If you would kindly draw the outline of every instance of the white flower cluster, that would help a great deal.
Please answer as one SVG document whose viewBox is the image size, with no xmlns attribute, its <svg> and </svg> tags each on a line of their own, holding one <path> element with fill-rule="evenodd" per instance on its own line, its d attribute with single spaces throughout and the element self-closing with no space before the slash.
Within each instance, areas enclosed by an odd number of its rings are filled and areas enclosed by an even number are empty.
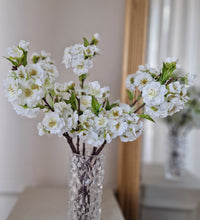
<svg viewBox="0 0 200 220">
<path fill-rule="evenodd" d="M 127 89 L 131 92 L 134 92 L 136 87 L 138 88 L 141 93 L 142 98 L 145 105 L 144 109 L 144 113 L 149 115 L 154 118 L 154 117 L 158 117 L 163 118 L 169 116 L 167 115 L 172 115 L 176 112 L 180 111 L 188 100 L 187 93 L 187 85 L 191 85 L 194 78 L 192 74 L 182 74 L 184 73 L 177 64 L 178 63 L 178 59 L 174 57 L 167 57 L 163 62 L 163 66 L 161 70 L 153 68 L 148 65 L 143 66 L 139 66 L 139 70 L 135 74 L 131 74 L 127 77 L 126 84 Z M 181 72 L 182 75 L 178 74 Z"/>
<path fill-rule="evenodd" d="M 45 113 L 45 116 L 42 122 L 38 124 L 39 135 L 42 135 L 46 133 L 53 134 L 57 134 L 60 136 L 62 136 L 64 132 L 69 131 L 73 130 L 71 129 L 76 129 L 78 121 L 78 116 L 77 111 L 73 112 L 71 105 L 67 104 L 64 102 L 57 102 L 59 103 L 55 103 L 54 108 L 55 111 L 53 112 L 49 112 Z"/>
<path fill-rule="evenodd" d="M 101 87 L 97 81 L 86 83 L 82 89 L 75 88 L 75 83 L 71 82 L 61 84 L 55 83 L 54 91 L 59 101 L 54 104 L 54 112 L 47 112 L 42 122 L 38 124 L 39 134 L 42 135 L 46 133 L 62 135 L 63 133 L 68 132 L 73 137 L 79 136 L 80 140 L 90 145 L 97 147 L 103 144 L 105 142 L 110 143 L 115 138 L 119 136 L 122 141 L 131 141 L 136 139 L 141 133 L 144 125 L 137 115 L 133 113 L 133 109 L 129 105 L 116 103 L 112 107 L 108 105 L 109 91 L 109 87 Z M 72 91 L 77 98 L 73 100 Z M 74 109 L 71 109 L 73 105 Z"/>
<path fill-rule="evenodd" d="M 188 97 L 190 98 L 188 102 L 185 105 L 184 109 L 170 117 L 167 117 L 166 120 L 168 123 L 176 125 L 178 127 L 192 128 L 193 127 L 200 128 L 200 87 L 194 86 L 188 89 Z"/>
<path fill-rule="evenodd" d="M 9 60 L 13 63 L 14 67 L 9 73 L 6 80 L 4 82 L 5 93 L 11 103 L 18 114 L 20 115 L 30 117 L 28 118 L 36 117 L 39 110 L 38 104 L 45 95 L 45 92 L 52 87 L 52 84 L 57 76 L 58 76 L 58 72 L 56 67 L 51 60 L 49 55 L 42 51 L 40 55 L 36 54 L 34 55 L 35 59 L 33 64 L 27 64 L 27 54 L 29 47 L 29 43 L 21 40 L 18 47 L 13 46 L 13 47 L 7 49 L 9 56 Z"/>
<path fill-rule="evenodd" d="M 18 114 L 31 118 L 36 116 L 39 110 L 42 109 L 45 115 L 42 121 L 38 125 L 39 135 L 48 134 L 56 134 L 59 136 L 64 136 L 67 140 L 69 145 L 74 153 L 80 153 L 80 140 L 83 144 L 82 153 L 84 154 L 85 150 L 84 145 L 86 143 L 93 146 L 93 153 L 97 155 L 100 153 L 106 143 L 110 143 L 113 139 L 119 137 L 123 142 L 132 141 L 141 135 L 143 128 L 141 117 L 153 121 L 152 117 L 165 117 L 173 114 L 183 108 L 183 107 L 188 100 L 186 84 L 190 85 L 194 77 L 189 74 L 185 74 L 177 64 L 178 60 L 175 58 L 167 58 L 163 63 L 162 70 L 152 68 L 148 65 L 140 66 L 136 74 L 129 75 L 126 81 L 127 90 L 130 100 L 136 99 L 131 105 L 123 104 L 118 101 L 112 104 L 109 101 L 110 91 L 109 87 L 103 87 L 96 81 L 86 83 L 85 81 L 89 74 L 89 70 L 92 66 L 92 58 L 100 53 L 97 45 L 100 39 L 98 34 L 94 34 L 90 43 L 85 37 L 84 44 L 77 44 L 66 48 L 64 53 L 63 62 L 67 68 L 72 67 L 73 71 L 79 78 L 79 87 L 72 81 L 61 83 L 54 82 L 58 74 L 55 64 L 50 58 L 50 54 L 43 51 L 39 54 L 35 52 L 32 56 L 32 64 L 27 64 L 27 56 L 29 49 L 29 43 L 21 40 L 17 47 L 13 46 L 7 50 L 9 55 L 8 59 L 12 64 L 12 69 L 4 83 L 6 96 L 11 103 Z M 135 105 L 142 96 L 144 103 L 136 109 Z M 136 86 L 140 92 L 139 97 L 134 97 Z M 143 106 L 145 108 L 143 114 L 137 114 Z M 76 136 L 77 142 L 75 147 L 73 140 Z"/>
<path fill-rule="evenodd" d="M 143 125 L 142 121 L 140 121 L 138 116 L 132 112 L 131 106 L 125 105 L 120 105 L 112 108 L 111 110 L 107 110 L 103 109 L 98 115 L 94 114 L 91 110 L 85 110 L 80 117 L 80 127 L 81 127 L 80 131 L 75 132 L 75 135 L 79 135 L 82 140 L 91 145 L 97 147 L 103 144 L 105 140 L 109 143 L 115 138 L 119 136 L 121 140 L 125 142 L 134 140 L 141 135 L 143 129 Z"/>
<path fill-rule="evenodd" d="M 76 44 L 72 46 L 66 48 L 64 52 L 63 62 L 65 65 L 65 66 L 67 69 L 71 67 L 73 68 L 73 72 L 77 75 L 80 76 L 80 75 L 88 73 L 89 69 L 91 69 L 93 65 L 91 58 L 93 58 L 95 55 L 100 53 L 100 51 L 97 47 L 96 45 L 100 39 L 99 35 L 97 33 L 93 35 L 93 39 L 91 43 L 90 43 L 85 39 L 84 45 L 82 44 Z"/>
</svg>

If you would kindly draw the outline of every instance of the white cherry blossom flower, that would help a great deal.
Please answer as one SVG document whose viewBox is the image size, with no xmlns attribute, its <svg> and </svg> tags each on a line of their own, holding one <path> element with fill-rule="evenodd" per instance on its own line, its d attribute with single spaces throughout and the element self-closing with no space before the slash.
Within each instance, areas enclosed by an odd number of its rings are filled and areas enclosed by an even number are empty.
<svg viewBox="0 0 200 220">
<path fill-rule="evenodd" d="M 38 132 L 41 137 L 43 135 L 47 132 L 44 128 L 44 126 L 40 121 L 37 126 Z"/>
<path fill-rule="evenodd" d="M 178 63 L 178 61 L 179 61 L 177 57 L 168 57 L 164 59 L 163 62 L 166 63 Z"/>
<path fill-rule="evenodd" d="M 7 52 L 9 56 L 9 57 L 16 58 L 17 59 L 22 57 L 23 53 L 23 51 L 17 47 L 15 46 L 11 46 L 13 47 L 7 48 Z"/>
<path fill-rule="evenodd" d="M 21 40 L 19 44 L 19 47 L 25 51 L 28 52 L 29 48 L 29 42 L 27 42 L 23 40 Z"/>
<path fill-rule="evenodd" d="M 99 48 L 95 45 L 90 45 L 84 48 L 84 52 L 86 56 L 93 56 L 97 53 L 101 53 L 100 52 Z"/>
<path fill-rule="evenodd" d="M 24 66 L 22 64 L 15 72 L 16 76 L 18 79 L 18 81 L 22 83 L 26 81 L 27 79 L 27 73 Z"/>
<path fill-rule="evenodd" d="M 139 65 L 138 68 L 139 71 L 145 72 L 149 71 L 150 67 L 150 65 L 148 64 L 144 65 Z"/>
<path fill-rule="evenodd" d="M 145 86 L 150 82 L 154 80 L 153 79 L 149 73 L 143 72 L 138 71 L 135 75 L 135 79 L 134 82 L 135 86 L 137 86 L 139 90 L 142 90 L 144 87 Z"/>
<path fill-rule="evenodd" d="M 38 108 L 33 108 L 23 107 L 17 104 L 13 104 L 13 107 L 17 114 L 21 116 L 24 116 L 29 118 L 33 118 L 37 117 L 40 109 Z"/>
<path fill-rule="evenodd" d="M 51 81 L 49 82 L 53 82 L 59 75 L 57 68 L 54 64 L 45 63 L 41 65 L 41 66 L 45 72 L 46 76 L 46 78 L 47 78 Z"/>
<path fill-rule="evenodd" d="M 101 95 L 99 96 L 102 96 L 97 98 L 102 98 L 102 100 L 104 100 L 110 96 L 110 88 L 108 87 L 102 87 L 100 90 Z"/>
<path fill-rule="evenodd" d="M 120 140 L 124 142 L 133 141 L 137 139 L 142 133 L 143 129 L 143 122 L 141 121 L 139 121 L 138 124 L 130 124 L 125 132 L 120 136 Z"/>
<path fill-rule="evenodd" d="M 112 138 L 116 138 L 118 136 L 122 135 L 125 131 L 127 129 L 128 125 L 125 121 L 119 119 L 117 120 L 110 120 L 109 124 L 110 130 L 113 134 L 112 137 Z"/>
<path fill-rule="evenodd" d="M 59 114 L 55 112 L 50 112 L 46 113 L 44 118 L 42 122 L 43 125 L 45 130 L 50 132 L 52 134 L 59 134 L 62 130 L 62 129 L 65 125 L 64 119 L 59 117 Z"/>
<path fill-rule="evenodd" d="M 80 98 L 80 109 L 83 111 L 89 108 L 91 108 L 91 102 L 92 98 L 93 97 L 89 96 L 82 95 Z"/>
<path fill-rule="evenodd" d="M 30 80 L 26 82 L 27 83 L 22 86 L 21 87 L 22 93 L 19 98 L 20 102 L 22 105 L 26 105 L 31 108 L 35 107 L 38 103 L 44 96 L 44 91 L 39 85 L 35 84 L 33 80 L 30 79 Z"/>
<path fill-rule="evenodd" d="M 109 117 L 113 119 L 120 118 L 122 115 L 123 117 L 123 109 L 120 107 L 117 106 L 113 108 L 108 112 Z"/>
<path fill-rule="evenodd" d="M 173 93 L 177 93 L 180 94 L 182 87 L 180 83 L 181 82 L 175 81 L 177 82 L 173 82 L 169 84 L 169 92 Z"/>
<path fill-rule="evenodd" d="M 163 103 L 165 99 L 165 94 L 167 93 L 167 89 L 166 89 L 165 85 L 162 85 L 158 82 L 151 82 L 148 84 L 143 88 L 142 95 L 144 103 L 151 106 L 155 105 L 159 105 Z"/>
<path fill-rule="evenodd" d="M 126 82 L 126 88 L 130 90 L 130 91 L 134 91 L 135 90 L 135 86 L 134 82 L 135 78 L 135 74 L 129 74 L 127 78 L 125 84 Z"/>
<path fill-rule="evenodd" d="M 97 33 L 96 33 L 93 35 L 96 40 L 100 41 L 100 35 Z"/>
<path fill-rule="evenodd" d="M 87 94 L 95 97 L 96 98 L 101 98 L 101 89 L 100 85 L 98 81 L 92 81 L 94 82 L 90 82 L 86 85 L 85 85 L 84 89 L 86 93 Z"/>
<path fill-rule="evenodd" d="M 98 116 L 99 117 L 95 117 L 95 127 L 100 128 L 106 128 L 107 127 L 109 123 L 109 119 L 106 114 L 101 112 Z"/>
<path fill-rule="evenodd" d="M 96 132 L 92 131 L 91 131 L 88 136 L 87 141 L 86 139 L 87 144 L 91 145 L 95 147 L 97 147 L 103 144 L 104 140 L 103 136 L 99 136 Z"/>
<path fill-rule="evenodd" d="M 75 84 L 73 81 L 68 81 L 70 82 L 61 83 L 57 83 L 57 81 L 54 85 L 54 90 L 57 95 L 63 96 L 64 94 L 65 93 L 70 89 L 74 88 Z"/>
<path fill-rule="evenodd" d="M 26 71 L 31 78 L 35 79 L 37 78 L 41 80 L 41 82 L 45 82 L 44 81 L 46 77 L 46 76 L 45 72 L 39 63 L 35 64 L 28 64 L 25 68 Z"/>
<path fill-rule="evenodd" d="M 72 63 L 73 71 L 75 74 L 79 76 L 83 74 L 88 73 L 89 69 L 92 68 L 93 65 L 91 60 L 87 59 L 86 60 L 84 59 L 80 60 L 76 60 Z"/>
<path fill-rule="evenodd" d="M 17 83 L 14 79 L 9 77 L 9 79 L 8 77 L 5 81 L 4 79 L 4 89 L 5 95 L 8 99 L 9 102 L 14 102 L 18 100 L 19 95 L 23 94 L 22 93 L 22 91 L 19 87 Z"/>
<path fill-rule="evenodd" d="M 42 59 L 45 59 L 50 58 L 51 54 L 46 52 L 45 50 L 42 50 L 40 54 L 41 54 Z"/>
<path fill-rule="evenodd" d="M 160 75 L 160 70 L 157 68 L 151 68 L 153 67 L 149 68 L 149 72 L 151 75 L 155 75 L 156 76 Z"/>
<path fill-rule="evenodd" d="M 187 81 L 187 85 L 190 86 L 192 86 L 194 83 L 194 81 L 196 77 L 196 75 L 188 73 L 189 74 L 186 74 Z"/>
<path fill-rule="evenodd" d="M 151 116 L 153 118 L 163 118 L 167 116 L 168 114 L 168 107 L 167 102 L 164 102 L 160 105 L 150 106 L 146 105 L 144 109 L 144 113 Z"/>
</svg>

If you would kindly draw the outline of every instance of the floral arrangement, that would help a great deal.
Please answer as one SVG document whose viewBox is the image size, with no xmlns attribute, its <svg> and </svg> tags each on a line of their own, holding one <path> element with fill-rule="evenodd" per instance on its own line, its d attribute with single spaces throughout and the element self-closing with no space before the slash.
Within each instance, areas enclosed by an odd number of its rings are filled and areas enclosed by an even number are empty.
<svg viewBox="0 0 200 220">
<path fill-rule="evenodd" d="M 114 138 L 119 137 L 123 142 L 132 141 L 141 135 L 143 128 L 142 118 L 154 121 L 155 116 L 163 118 L 181 110 L 185 105 L 188 100 L 187 91 L 187 85 L 190 85 L 193 78 L 192 74 L 186 74 L 182 76 L 176 73 L 179 67 L 177 58 L 168 58 L 163 61 L 163 65 L 161 69 L 152 68 L 148 65 L 140 66 L 136 74 L 130 74 L 126 81 L 127 92 L 130 100 L 129 104 L 120 103 L 119 100 L 111 104 L 109 101 L 110 92 L 109 87 L 101 87 L 98 81 L 90 82 L 86 82 L 95 57 L 101 53 L 97 46 L 100 39 L 98 34 L 94 34 L 90 43 L 85 37 L 83 44 L 76 44 L 65 49 L 64 53 L 63 62 L 66 68 L 72 68 L 73 72 L 79 79 L 79 86 L 71 81 L 63 83 L 54 82 L 58 75 L 57 69 L 49 54 L 44 51 L 40 53 L 34 53 L 31 57 L 32 63 L 27 63 L 27 57 L 29 49 L 29 43 L 24 41 L 20 41 L 19 45 L 7 49 L 9 57 L 5 58 L 12 63 L 12 68 L 9 72 L 7 78 L 4 83 L 6 96 L 11 103 L 17 114 L 31 118 L 36 117 L 41 109 L 44 113 L 44 118 L 38 125 L 39 135 L 48 134 L 56 134 L 61 137 L 64 136 L 71 148 L 72 152 L 85 155 L 86 149 L 86 144 L 93 146 L 92 155 L 98 155 L 102 150 L 106 143 L 110 143 Z M 143 97 L 143 104 L 139 101 Z M 136 92 L 137 87 L 140 93 Z M 73 143 L 76 137 L 76 144 Z"/>
<path fill-rule="evenodd" d="M 175 114 L 171 117 L 167 117 L 165 120 L 169 125 L 173 127 L 173 130 L 176 130 L 177 133 L 182 133 L 180 134 L 185 135 L 186 131 L 188 131 L 188 129 L 195 128 L 195 127 L 198 128 L 200 127 L 200 88 L 196 86 L 193 86 L 188 89 L 188 93 L 187 94 L 189 98 L 189 100 L 185 105 L 184 109 L 179 112 Z"/>
</svg>

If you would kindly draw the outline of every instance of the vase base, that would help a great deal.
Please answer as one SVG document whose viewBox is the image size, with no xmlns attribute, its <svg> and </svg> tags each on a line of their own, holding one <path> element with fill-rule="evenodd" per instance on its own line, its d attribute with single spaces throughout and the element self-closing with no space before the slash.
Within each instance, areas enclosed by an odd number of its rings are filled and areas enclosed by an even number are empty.
<svg viewBox="0 0 200 220">
<path fill-rule="evenodd" d="M 183 179 L 183 175 L 174 175 L 170 173 L 165 173 L 165 179 L 173 181 L 182 181 Z"/>
</svg>

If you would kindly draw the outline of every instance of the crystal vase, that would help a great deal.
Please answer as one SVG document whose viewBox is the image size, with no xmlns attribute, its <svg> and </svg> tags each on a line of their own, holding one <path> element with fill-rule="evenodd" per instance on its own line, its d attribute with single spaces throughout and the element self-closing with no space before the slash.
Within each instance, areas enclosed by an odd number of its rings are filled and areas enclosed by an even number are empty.
<svg viewBox="0 0 200 220">
<path fill-rule="evenodd" d="M 103 180 L 104 172 L 103 155 L 102 154 L 93 156 L 85 156 L 76 154 L 72 154 L 71 159 L 70 179 L 69 184 L 69 220 L 100 220 L 101 215 L 102 187 Z"/>
<path fill-rule="evenodd" d="M 181 180 L 183 177 L 185 172 L 186 160 L 186 140 L 187 142 L 186 134 L 181 133 L 181 134 L 176 130 L 171 128 L 170 130 L 169 128 L 169 134 L 167 140 L 167 152 L 166 157 L 167 155 L 165 166 L 165 176 L 167 179 L 176 180 Z"/>
</svg>

